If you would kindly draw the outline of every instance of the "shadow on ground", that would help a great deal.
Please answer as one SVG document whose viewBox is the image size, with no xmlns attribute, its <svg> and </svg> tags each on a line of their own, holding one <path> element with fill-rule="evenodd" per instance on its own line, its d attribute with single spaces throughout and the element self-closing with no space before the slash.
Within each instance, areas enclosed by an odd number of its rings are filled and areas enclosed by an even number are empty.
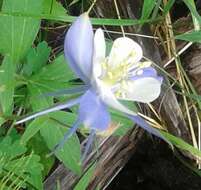
<svg viewBox="0 0 201 190">
<path fill-rule="evenodd" d="M 118 176 L 114 179 L 112 183 L 106 190 L 182 190 L 201 190 L 201 177 L 200 177 L 182 164 L 173 154 L 166 144 L 160 141 L 153 140 L 146 136 L 139 144 L 136 152 L 128 163 Z"/>
</svg>

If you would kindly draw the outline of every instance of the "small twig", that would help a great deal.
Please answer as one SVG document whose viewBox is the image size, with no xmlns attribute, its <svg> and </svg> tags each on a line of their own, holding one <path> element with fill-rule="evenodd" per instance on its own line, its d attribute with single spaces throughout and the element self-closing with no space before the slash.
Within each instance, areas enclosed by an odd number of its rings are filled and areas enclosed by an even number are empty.
<svg viewBox="0 0 201 190">
<path fill-rule="evenodd" d="M 87 14 L 89 14 L 91 10 L 92 10 L 94 6 L 97 1 L 98 0 L 94 0 L 90 7 L 89 8 L 87 12 Z"/>
<path fill-rule="evenodd" d="M 169 65 L 174 61 L 175 61 L 176 57 L 177 58 L 182 54 L 190 47 L 192 47 L 190 46 L 194 43 L 190 42 L 188 43 L 179 51 L 178 52 L 175 56 L 174 56 L 166 63 L 164 63 L 166 64 L 162 67 L 165 68 Z"/>
<path fill-rule="evenodd" d="M 157 122 L 153 119 L 139 112 L 137 114 L 143 118 L 151 125 L 155 127 L 156 128 L 165 130 L 164 129 L 158 122 Z"/>
<path fill-rule="evenodd" d="M 200 136 L 201 132 L 201 125 L 200 120 L 197 109 L 195 105 L 193 105 L 193 108 L 195 112 L 197 122 L 198 128 L 198 148 L 200 151 L 201 147 L 201 134 Z M 197 162 L 198 166 L 198 169 L 201 169 L 201 160 L 198 156 Z"/>
<path fill-rule="evenodd" d="M 161 119 L 159 115 L 155 110 L 151 104 L 149 102 L 148 105 L 151 110 L 157 118 L 160 122 L 161 120 Z"/>
<path fill-rule="evenodd" d="M 147 38 L 156 39 L 160 39 L 157 37 L 146 35 L 134 33 L 131 33 L 125 32 L 125 35 L 132 36 L 137 36 Z M 107 30 L 108 29 L 104 30 L 106 32 L 116 34 L 122 34 L 122 32 Z"/>
</svg>

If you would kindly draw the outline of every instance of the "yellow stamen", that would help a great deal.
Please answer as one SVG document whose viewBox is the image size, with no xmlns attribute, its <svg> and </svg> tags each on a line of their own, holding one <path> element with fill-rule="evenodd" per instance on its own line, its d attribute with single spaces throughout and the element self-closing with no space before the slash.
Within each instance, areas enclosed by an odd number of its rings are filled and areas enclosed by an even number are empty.
<svg viewBox="0 0 201 190">
<path fill-rule="evenodd" d="M 113 77 L 113 76 L 112 72 L 108 72 L 108 76 L 111 80 Z"/>
</svg>

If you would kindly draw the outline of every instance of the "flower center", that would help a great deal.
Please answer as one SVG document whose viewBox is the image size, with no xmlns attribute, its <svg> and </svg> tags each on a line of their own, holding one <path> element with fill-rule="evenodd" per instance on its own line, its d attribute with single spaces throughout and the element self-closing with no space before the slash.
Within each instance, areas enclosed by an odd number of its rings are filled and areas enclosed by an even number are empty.
<svg viewBox="0 0 201 190">
<path fill-rule="evenodd" d="M 123 62 L 114 67 L 112 67 L 108 64 L 107 60 L 106 62 L 103 62 L 102 65 L 103 74 L 101 78 L 101 80 L 105 83 L 110 86 L 114 85 L 119 82 L 125 79 L 128 75 L 129 65 L 125 62 Z"/>
<path fill-rule="evenodd" d="M 120 63 L 119 63 L 114 66 L 113 66 L 109 63 L 108 62 L 108 58 L 105 58 L 101 64 L 101 74 L 99 78 L 101 80 L 108 86 L 112 88 L 117 98 L 118 97 L 124 97 L 127 95 L 125 94 L 126 90 L 125 89 L 129 90 L 131 81 L 134 82 L 132 79 L 135 75 L 135 77 L 139 77 L 143 75 L 144 73 L 143 69 L 151 66 L 151 62 L 144 62 L 132 63 L 130 60 L 130 59 L 125 60 Z"/>
<path fill-rule="evenodd" d="M 108 59 L 106 58 L 101 64 L 102 75 L 101 75 L 100 79 L 105 83 L 110 86 L 112 86 L 118 83 L 124 83 L 130 78 L 128 77 L 143 75 L 143 69 L 151 66 L 151 62 L 141 62 L 130 64 L 130 60 L 128 59 L 114 66 L 112 66 L 108 63 Z"/>
</svg>

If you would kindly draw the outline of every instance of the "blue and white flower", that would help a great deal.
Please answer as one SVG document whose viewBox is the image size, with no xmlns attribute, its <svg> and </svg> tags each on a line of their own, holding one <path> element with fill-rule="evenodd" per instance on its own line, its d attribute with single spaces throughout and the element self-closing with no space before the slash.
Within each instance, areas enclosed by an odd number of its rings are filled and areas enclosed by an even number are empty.
<svg viewBox="0 0 201 190">
<path fill-rule="evenodd" d="M 151 62 L 145 62 L 141 61 L 143 54 L 141 47 L 136 42 L 129 38 L 125 37 L 121 37 L 115 40 L 110 53 L 108 57 L 106 57 L 106 47 L 103 30 L 97 29 L 94 35 L 90 20 L 87 14 L 85 13 L 79 16 L 69 29 L 66 35 L 64 45 L 64 54 L 71 68 L 77 76 L 82 79 L 85 84 L 84 88 L 74 89 L 70 89 L 69 92 L 74 93 L 84 91 L 84 94 L 78 98 L 67 102 L 67 103 L 45 110 L 27 117 L 17 122 L 17 124 L 24 122 L 31 119 L 48 113 L 79 104 L 78 116 L 73 127 L 67 132 L 63 140 L 59 143 L 59 147 L 63 146 L 64 142 L 74 133 L 80 125 L 82 123 L 92 131 L 91 138 L 95 133 L 107 130 L 111 121 L 110 114 L 108 108 L 110 107 L 119 111 L 120 111 L 144 129 L 153 134 L 161 138 L 163 138 L 159 131 L 150 126 L 136 113 L 124 106 L 119 100 L 126 100 L 147 103 L 154 101 L 160 95 L 162 81 L 162 77 L 158 76 L 156 70 L 151 66 Z M 91 143 L 91 139 L 90 142 L 87 146 Z"/>
</svg>

